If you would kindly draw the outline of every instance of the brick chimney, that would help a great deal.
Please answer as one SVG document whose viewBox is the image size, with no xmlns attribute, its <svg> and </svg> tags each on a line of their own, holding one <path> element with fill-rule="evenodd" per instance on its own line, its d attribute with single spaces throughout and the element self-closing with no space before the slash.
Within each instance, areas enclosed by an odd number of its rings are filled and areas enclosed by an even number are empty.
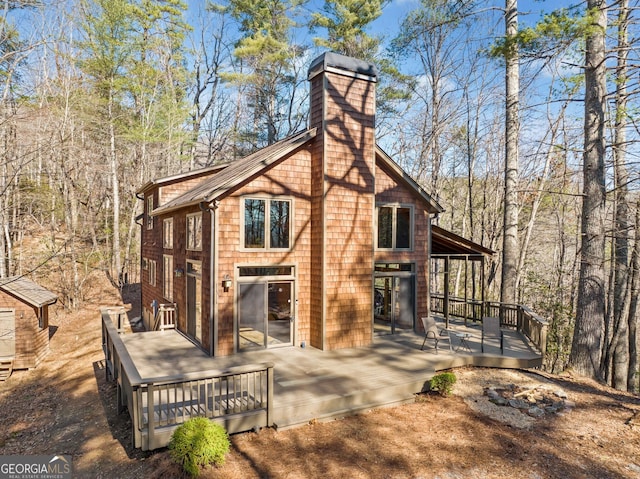
<svg viewBox="0 0 640 479">
<path fill-rule="evenodd" d="M 312 238 L 314 255 L 312 259 L 311 344 L 315 347 L 326 350 L 367 345 L 373 341 L 373 292 L 375 185 L 375 87 L 377 72 L 373 65 L 363 61 L 333 53 L 325 53 L 312 62 L 307 76 L 311 84 L 310 101 L 310 128 L 318 127 L 312 154 Z"/>
</svg>

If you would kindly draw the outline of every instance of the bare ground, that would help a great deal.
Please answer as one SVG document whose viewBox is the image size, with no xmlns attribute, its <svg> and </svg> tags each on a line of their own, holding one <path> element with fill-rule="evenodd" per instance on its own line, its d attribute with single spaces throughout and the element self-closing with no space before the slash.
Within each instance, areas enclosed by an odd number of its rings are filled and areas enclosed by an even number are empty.
<svg viewBox="0 0 640 479">
<path fill-rule="evenodd" d="M 413 404 L 377 410 L 338 420 L 279 431 L 270 429 L 232 436 L 232 449 L 223 467 L 205 469 L 202 478 L 408 478 L 421 479 L 488 478 L 574 479 L 591 478 L 640 478 L 640 397 L 611 389 L 589 380 L 568 375 L 554 376 L 528 371 L 462 369 L 454 371 L 458 379 L 452 397 L 420 395 Z M 131 304 L 133 317 L 137 312 L 135 287 L 128 290 L 123 299 L 100 279 L 96 279 L 92 305 L 77 313 L 51 315 L 51 355 L 33 371 L 16 371 L 0 388 L 0 455 L 27 454 L 72 454 L 76 478 L 154 478 L 182 477 L 180 469 L 171 462 L 166 449 L 146 454 L 131 447 L 128 415 L 116 415 L 115 385 L 106 382 L 102 360 L 99 305 Z M 486 386 L 505 387 L 511 384 L 527 387 L 542 384 L 565 391 L 573 408 L 534 420 L 519 411 L 491 404 L 483 393 Z"/>
</svg>

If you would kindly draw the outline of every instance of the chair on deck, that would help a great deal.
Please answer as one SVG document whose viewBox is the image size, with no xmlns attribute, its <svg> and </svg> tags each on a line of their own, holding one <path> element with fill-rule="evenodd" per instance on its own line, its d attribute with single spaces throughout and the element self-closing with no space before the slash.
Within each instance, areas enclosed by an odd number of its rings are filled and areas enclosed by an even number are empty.
<svg viewBox="0 0 640 479">
<path fill-rule="evenodd" d="M 428 338 L 434 340 L 434 346 L 437 354 L 438 350 L 438 344 L 440 340 L 449 340 L 449 347 L 451 350 L 451 346 L 448 329 L 444 328 L 439 328 L 436 323 L 434 318 L 430 316 L 421 318 L 425 332 L 425 335 L 421 349 L 422 351 Z"/>
<path fill-rule="evenodd" d="M 504 335 L 502 330 L 500 327 L 500 319 L 497 317 L 484 317 L 482 321 L 482 331 L 481 350 L 484 354 L 484 346 L 485 338 L 490 339 L 499 339 L 500 343 L 500 348 L 501 354 L 504 354 L 503 348 L 504 344 Z"/>
</svg>

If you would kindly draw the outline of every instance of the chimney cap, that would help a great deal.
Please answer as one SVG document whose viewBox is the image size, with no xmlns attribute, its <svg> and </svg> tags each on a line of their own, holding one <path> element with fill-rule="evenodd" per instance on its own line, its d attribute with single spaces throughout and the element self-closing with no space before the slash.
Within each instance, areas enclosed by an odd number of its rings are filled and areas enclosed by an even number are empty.
<svg viewBox="0 0 640 479">
<path fill-rule="evenodd" d="M 332 71 L 336 73 L 343 73 L 349 75 L 360 75 L 368 77 L 371 81 L 375 81 L 377 74 L 377 69 L 372 63 L 343 55 L 333 52 L 325 52 L 311 62 L 308 73 L 308 79 L 310 80 L 317 75 L 325 71 Z"/>
</svg>

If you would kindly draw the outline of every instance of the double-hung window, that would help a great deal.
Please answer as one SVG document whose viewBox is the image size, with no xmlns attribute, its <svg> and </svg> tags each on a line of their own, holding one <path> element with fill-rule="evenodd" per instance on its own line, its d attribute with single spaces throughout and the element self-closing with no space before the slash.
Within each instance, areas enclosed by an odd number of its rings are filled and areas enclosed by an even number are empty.
<svg viewBox="0 0 640 479">
<path fill-rule="evenodd" d="M 198 250 L 198 251 L 202 249 L 202 213 L 188 214 L 186 218 L 187 232 L 187 238 L 186 249 L 189 250 Z"/>
<path fill-rule="evenodd" d="M 291 200 L 282 199 L 244 198 L 242 203 L 244 220 L 243 237 L 243 247 L 249 249 L 289 249 L 291 245 Z"/>
<path fill-rule="evenodd" d="M 384 249 L 409 250 L 413 248 L 413 207 L 401 205 L 380 205 L 377 209 L 377 249 Z"/>
</svg>

